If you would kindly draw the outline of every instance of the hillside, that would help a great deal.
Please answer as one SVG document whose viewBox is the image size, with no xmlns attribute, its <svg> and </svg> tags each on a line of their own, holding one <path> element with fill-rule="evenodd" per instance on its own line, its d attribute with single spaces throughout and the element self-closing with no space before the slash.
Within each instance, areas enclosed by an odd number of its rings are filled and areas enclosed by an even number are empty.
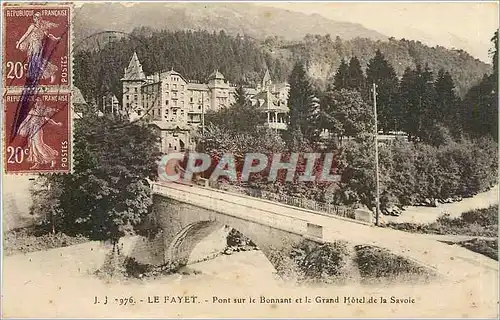
<svg viewBox="0 0 500 320">
<path fill-rule="evenodd" d="M 147 5 L 135 4 L 132 9 L 129 5 L 114 3 L 93 4 L 89 3 L 77 8 L 75 13 L 74 28 L 76 42 L 97 32 L 108 30 L 124 32 L 128 33 L 138 27 L 146 27 L 154 29 L 181 30 L 197 30 L 218 31 L 223 30 L 232 35 L 245 35 L 258 39 L 263 39 L 269 36 L 280 36 L 287 40 L 300 40 L 307 34 L 329 34 L 346 39 L 351 39 L 357 37 L 365 37 L 377 40 L 388 39 L 383 35 L 376 31 L 368 29 L 359 24 L 335 21 L 323 17 L 317 14 L 311 15 L 275 8 L 263 7 L 247 3 L 233 3 L 229 4 L 219 3 L 147 3 Z"/>
<path fill-rule="evenodd" d="M 482 79 L 483 75 L 491 73 L 491 66 L 475 58 L 463 50 L 451 50 L 440 46 L 432 47 L 427 46 L 420 42 L 403 39 L 399 40 L 392 38 L 386 41 L 374 40 L 363 38 L 358 38 L 347 40 L 339 38 L 334 39 L 328 36 L 306 36 L 303 41 L 290 44 L 279 42 L 266 41 L 263 47 L 272 57 L 286 59 L 292 56 L 296 59 L 303 59 L 307 65 L 309 74 L 319 86 L 324 86 L 327 80 L 335 74 L 342 58 L 348 59 L 353 56 L 357 56 L 361 63 L 362 68 L 365 69 L 369 61 L 374 56 L 376 49 L 380 50 L 396 70 L 397 75 L 401 77 L 406 67 L 415 68 L 416 64 L 428 65 L 435 74 L 441 67 L 452 74 L 459 95 L 463 96 L 469 88 L 476 84 Z"/>
<path fill-rule="evenodd" d="M 75 83 L 81 90 L 87 100 L 99 101 L 103 94 L 109 90 L 121 98 L 121 85 L 120 80 L 133 52 L 137 52 L 147 74 L 173 68 L 189 79 L 202 81 L 215 69 L 219 69 L 230 82 L 253 85 L 260 81 L 267 67 L 274 81 L 285 81 L 295 61 L 300 59 L 306 62 L 308 72 L 318 87 L 323 89 L 337 69 L 341 59 L 357 55 L 364 69 L 378 48 L 395 68 L 400 77 L 407 66 L 413 68 L 417 63 L 428 64 L 435 73 L 441 68 L 451 72 L 459 95 L 463 96 L 468 89 L 480 81 L 484 73 L 491 73 L 491 67 L 465 52 L 446 49 L 442 47 L 431 48 L 415 41 L 390 39 L 386 41 L 357 38 L 349 40 L 333 39 L 328 36 L 307 36 L 301 41 L 285 41 L 276 37 L 270 37 L 262 42 L 249 37 L 233 37 L 224 32 L 212 33 L 205 31 L 156 31 L 146 28 L 138 28 L 132 31 L 133 38 L 124 37 L 104 46 L 99 52 L 88 50 L 80 50 L 75 57 Z"/>
</svg>

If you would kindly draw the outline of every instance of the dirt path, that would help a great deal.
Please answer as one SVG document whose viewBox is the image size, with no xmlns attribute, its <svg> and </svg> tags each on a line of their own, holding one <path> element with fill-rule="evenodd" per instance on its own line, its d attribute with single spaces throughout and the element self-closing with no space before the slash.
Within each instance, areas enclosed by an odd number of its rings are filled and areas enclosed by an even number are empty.
<svg viewBox="0 0 500 320">
<path fill-rule="evenodd" d="M 387 216 L 382 216 L 382 221 L 389 222 L 396 222 L 401 223 L 405 222 L 416 223 L 430 223 L 435 221 L 440 216 L 446 213 L 453 217 L 459 217 L 464 212 L 469 211 L 474 209 L 485 208 L 499 203 L 499 188 L 498 185 L 488 191 L 478 194 L 475 196 L 470 198 L 466 198 L 459 202 L 445 204 L 441 204 L 437 207 L 430 207 L 414 206 L 406 207 L 406 209 L 399 217 Z"/>
</svg>

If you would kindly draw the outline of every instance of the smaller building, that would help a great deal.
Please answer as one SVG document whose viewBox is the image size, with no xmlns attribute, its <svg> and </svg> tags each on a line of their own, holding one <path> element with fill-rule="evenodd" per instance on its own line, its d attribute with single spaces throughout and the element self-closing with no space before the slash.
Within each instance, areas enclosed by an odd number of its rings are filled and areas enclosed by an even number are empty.
<svg viewBox="0 0 500 320">
<path fill-rule="evenodd" d="M 149 123 L 156 129 L 157 133 L 160 138 L 160 150 L 165 153 L 172 152 L 183 152 L 187 150 L 193 150 L 195 141 L 193 135 L 193 127 L 185 123 L 179 123 L 160 121 L 153 121 Z"/>
<path fill-rule="evenodd" d="M 103 101 L 102 101 L 104 113 L 108 113 L 117 115 L 126 116 L 127 114 L 126 110 L 120 105 L 118 100 L 116 96 L 110 92 L 108 92 L 102 97 Z"/>
</svg>

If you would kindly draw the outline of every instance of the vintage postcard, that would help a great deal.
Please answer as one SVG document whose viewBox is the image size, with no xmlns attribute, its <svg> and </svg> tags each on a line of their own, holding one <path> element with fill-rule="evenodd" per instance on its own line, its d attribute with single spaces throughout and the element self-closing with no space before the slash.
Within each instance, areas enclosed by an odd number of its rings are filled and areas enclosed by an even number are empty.
<svg viewBox="0 0 500 320">
<path fill-rule="evenodd" d="M 423 318 L 499 318 L 498 212 L 498 2 L 143 2 L 138 1 L 2 2 L 2 7 L 2 244 L 2 318 Z"/>
</svg>

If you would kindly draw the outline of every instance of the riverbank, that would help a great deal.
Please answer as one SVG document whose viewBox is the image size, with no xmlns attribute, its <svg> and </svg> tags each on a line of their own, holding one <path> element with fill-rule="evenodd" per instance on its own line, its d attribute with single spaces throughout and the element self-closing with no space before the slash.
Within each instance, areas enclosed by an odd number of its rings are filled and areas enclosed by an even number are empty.
<svg viewBox="0 0 500 320">
<path fill-rule="evenodd" d="M 459 217 L 464 212 L 476 209 L 488 208 L 499 203 L 499 186 L 497 185 L 487 191 L 480 193 L 470 198 L 465 198 L 459 202 L 441 204 L 437 207 L 407 206 L 400 216 L 389 216 L 381 215 L 381 221 L 387 223 L 391 222 L 398 223 L 431 223 L 436 221 L 441 215 L 448 214 L 453 218 Z"/>
</svg>

